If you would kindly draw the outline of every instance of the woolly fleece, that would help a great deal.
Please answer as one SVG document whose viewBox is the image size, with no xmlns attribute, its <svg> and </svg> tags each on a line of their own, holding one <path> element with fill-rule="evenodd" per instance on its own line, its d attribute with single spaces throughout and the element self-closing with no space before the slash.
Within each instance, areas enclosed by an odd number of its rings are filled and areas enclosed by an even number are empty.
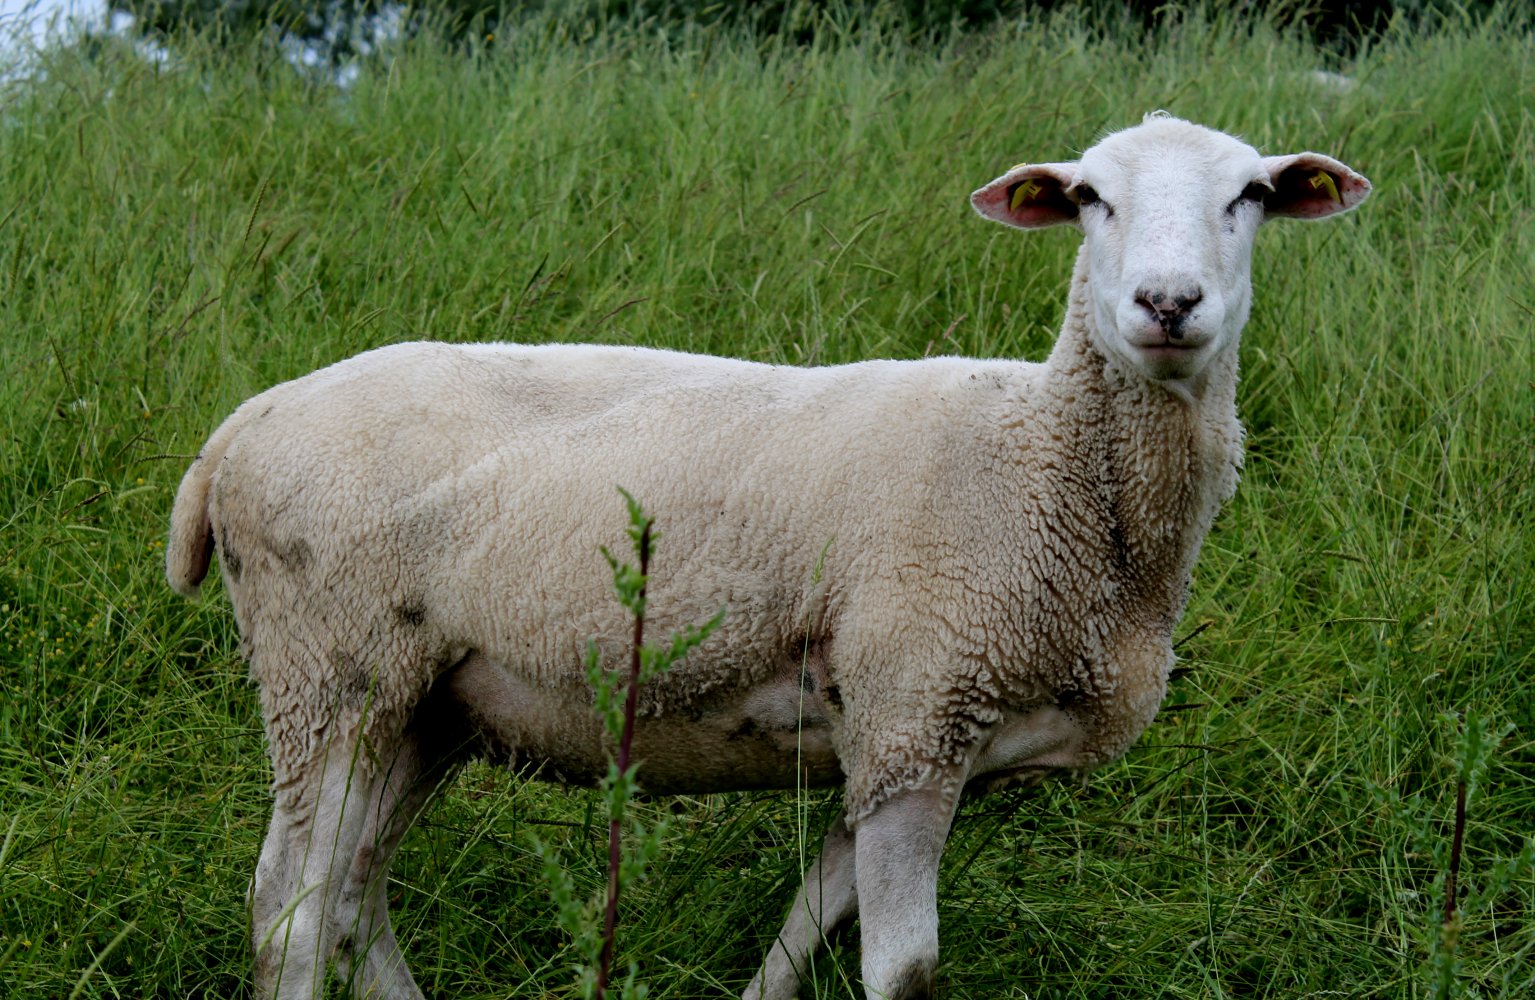
<svg viewBox="0 0 1535 1000">
<path fill-rule="evenodd" d="M 1242 436 L 1234 415 L 1235 353 L 1224 359 L 1219 398 L 1193 409 L 1152 383 L 1117 372 L 1092 345 L 1085 325 L 1086 277 L 1078 266 L 1065 330 L 1046 364 L 942 358 L 803 369 L 621 347 L 405 344 L 369 352 L 253 397 L 228 420 L 189 471 L 174 512 L 168 575 L 180 591 L 195 592 L 213 538 L 262 700 L 279 786 L 319 755 L 335 721 L 358 723 L 365 709 L 374 741 L 397 729 L 437 676 L 471 652 L 546 689 L 584 685 L 580 653 L 594 636 L 616 666 L 628 634 L 598 546 L 624 551 L 618 484 L 642 499 L 665 536 L 649 606 L 653 635 L 727 611 L 713 638 L 644 694 L 648 714 L 686 718 L 716 692 L 742 689 L 810 664 L 825 680 L 824 711 L 847 782 L 847 811 L 854 824 L 896 789 L 915 786 L 952 762 L 1005 711 L 1058 703 L 1088 734 L 1070 767 L 1091 767 L 1121 755 L 1158 710 L 1171 661 L 1170 632 L 1184 609 L 1192 563 L 1217 507 L 1235 486 Z M 687 776 L 645 772 L 670 791 L 688 788 Z M 588 758 L 588 751 L 527 747 L 536 756 Z"/>
</svg>

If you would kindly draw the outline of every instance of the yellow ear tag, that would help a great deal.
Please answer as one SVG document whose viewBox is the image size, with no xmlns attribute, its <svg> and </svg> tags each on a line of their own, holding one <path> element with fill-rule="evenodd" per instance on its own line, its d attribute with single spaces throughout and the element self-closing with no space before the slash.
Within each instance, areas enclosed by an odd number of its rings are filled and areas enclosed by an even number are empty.
<svg viewBox="0 0 1535 1000">
<path fill-rule="evenodd" d="M 1343 200 L 1340 195 L 1333 177 L 1325 171 L 1319 170 L 1309 181 L 1310 186 L 1317 190 L 1325 189 L 1333 201 L 1341 204 Z"/>
<path fill-rule="evenodd" d="M 1016 211 L 1025 200 L 1035 200 L 1043 189 L 1034 180 L 1025 180 L 1015 190 L 1010 202 L 1010 210 Z"/>
</svg>

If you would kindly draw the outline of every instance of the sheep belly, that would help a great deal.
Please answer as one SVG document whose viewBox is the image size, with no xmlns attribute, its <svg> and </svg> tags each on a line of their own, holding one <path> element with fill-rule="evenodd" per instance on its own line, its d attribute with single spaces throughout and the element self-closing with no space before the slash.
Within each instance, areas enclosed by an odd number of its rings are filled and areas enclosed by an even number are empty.
<svg viewBox="0 0 1535 1000">
<path fill-rule="evenodd" d="M 798 665 L 754 686 L 715 693 L 676 713 L 638 718 L 633 749 L 643 791 L 659 794 L 694 793 L 836 785 L 844 780 L 824 708 L 815 692 L 800 687 Z M 475 651 L 444 678 L 454 702 L 460 706 L 484 755 L 534 777 L 567 784 L 590 785 L 605 773 L 610 747 L 592 707 L 592 693 L 585 683 L 550 686 L 539 684 Z"/>
</svg>

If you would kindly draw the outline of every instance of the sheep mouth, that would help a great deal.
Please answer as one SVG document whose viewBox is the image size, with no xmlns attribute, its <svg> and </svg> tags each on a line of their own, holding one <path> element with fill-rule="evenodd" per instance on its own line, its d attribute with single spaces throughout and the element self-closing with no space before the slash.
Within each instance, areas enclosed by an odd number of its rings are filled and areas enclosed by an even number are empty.
<svg viewBox="0 0 1535 1000">
<path fill-rule="evenodd" d="M 1198 353 L 1206 344 L 1202 341 L 1193 342 L 1167 339 L 1134 344 L 1135 351 L 1144 358 L 1157 360 L 1170 359 L 1184 360 Z"/>
<path fill-rule="evenodd" d="M 1209 330 L 1189 323 L 1180 323 L 1174 327 L 1152 322 L 1133 325 L 1123 331 L 1124 338 L 1128 345 L 1139 352 L 1154 353 L 1166 352 L 1170 356 L 1180 356 L 1201 350 L 1213 339 Z"/>
<path fill-rule="evenodd" d="M 1167 339 L 1159 339 L 1132 345 L 1136 366 L 1149 378 L 1160 381 L 1175 381 L 1190 377 L 1202 366 L 1201 362 L 1207 342 L 1203 341 L 1190 342 Z"/>
<path fill-rule="evenodd" d="M 1198 352 L 1203 345 L 1172 342 L 1156 344 L 1138 345 L 1139 352 L 1145 356 L 1155 358 L 1185 358 Z"/>
</svg>

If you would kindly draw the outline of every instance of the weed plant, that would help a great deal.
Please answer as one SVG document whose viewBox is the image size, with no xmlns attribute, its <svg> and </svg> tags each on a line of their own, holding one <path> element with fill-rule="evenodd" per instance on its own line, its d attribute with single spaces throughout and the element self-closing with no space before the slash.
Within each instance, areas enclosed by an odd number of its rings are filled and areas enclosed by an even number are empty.
<svg viewBox="0 0 1535 1000">
<path fill-rule="evenodd" d="M 594 707 L 609 741 L 609 767 L 598 785 L 608 820 L 607 882 L 605 895 L 589 901 L 580 898 L 574 877 L 555 852 L 536 837 L 533 842 L 542 857 L 562 928 L 570 935 L 581 958 L 577 979 L 582 1000 L 604 1000 L 612 984 L 621 891 L 634 885 L 660 850 L 666 831 L 665 819 L 648 829 L 633 817 L 631 806 L 642 790 L 638 778 L 641 761 L 632 756 L 640 688 L 685 658 L 689 651 L 707 639 L 723 620 L 724 608 L 705 623 L 673 634 L 668 641 L 656 645 L 645 640 L 646 609 L 650 562 L 659 534 L 637 500 L 620 487 L 629 518 L 628 533 L 637 563 L 622 562 L 604 547 L 600 549 L 612 570 L 615 595 L 634 621 L 627 672 L 606 670 L 596 640 L 588 641 L 584 667 L 594 695 Z M 638 981 L 637 963 L 630 961 L 626 976 L 611 993 L 618 1000 L 639 1000 L 647 994 L 646 986 Z"/>
<path fill-rule="evenodd" d="M 1126 759 L 1088 778 L 970 802 L 960 812 L 940 880 L 944 986 L 954 998 L 1535 996 L 1535 882 L 1517 862 L 1535 825 L 1535 343 L 1535 33 L 1508 11 L 1490 21 L 1387 34 L 1341 65 L 1262 23 L 1172 15 L 1151 33 L 1034 15 L 987 34 L 918 47 L 880 29 L 824 30 L 803 47 L 704 30 L 660 36 L 640 25 L 583 38 L 537 24 L 467 55 L 422 37 L 369 64 L 346 90 L 294 71 L 275 49 L 186 49 L 155 63 L 110 40 L 59 49 L 0 89 L 0 995 L 22 997 L 247 996 L 246 888 L 270 808 L 258 710 L 217 583 L 200 604 L 174 597 L 161 580 L 164 526 L 178 477 L 209 431 L 247 395 L 355 352 L 406 339 L 630 342 L 802 365 L 943 353 L 1042 358 L 1058 325 L 1075 238 L 1068 231 L 1021 237 L 972 218 L 967 193 L 1020 159 L 1061 159 L 1155 107 L 1239 133 L 1270 153 L 1310 148 L 1345 158 L 1377 185 L 1362 211 L 1331 225 L 1275 224 L 1260 236 L 1239 406 L 1250 431 L 1244 481 L 1201 556 L 1168 708 Z M 529 830 L 561 852 L 583 897 L 605 884 L 604 817 L 593 797 L 473 766 L 404 842 L 391 895 L 399 939 L 429 996 L 573 997 L 570 942 L 558 929 Z M 836 796 L 712 795 L 635 804 L 643 825 L 670 818 L 652 875 L 626 895 L 622 945 L 658 998 L 738 994 L 767 949 Z M 1453 935 L 1439 931 L 1458 783 L 1472 764 Z M 857 981 L 856 934 L 825 952 L 804 995 L 849 996 Z"/>
</svg>

